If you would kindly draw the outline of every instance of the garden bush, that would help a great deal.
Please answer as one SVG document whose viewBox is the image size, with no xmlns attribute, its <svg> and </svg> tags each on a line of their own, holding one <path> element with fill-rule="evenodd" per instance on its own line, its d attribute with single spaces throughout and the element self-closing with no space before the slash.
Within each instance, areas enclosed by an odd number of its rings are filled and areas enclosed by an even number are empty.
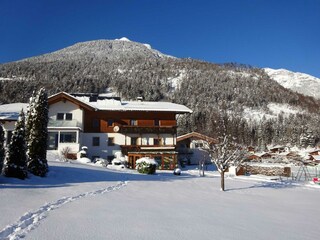
<svg viewBox="0 0 320 240">
<path fill-rule="evenodd" d="M 148 174 L 154 174 L 156 171 L 157 166 L 158 166 L 157 162 L 153 159 L 148 157 L 143 157 L 145 158 L 141 158 L 136 161 L 136 168 L 139 173 Z"/>
</svg>

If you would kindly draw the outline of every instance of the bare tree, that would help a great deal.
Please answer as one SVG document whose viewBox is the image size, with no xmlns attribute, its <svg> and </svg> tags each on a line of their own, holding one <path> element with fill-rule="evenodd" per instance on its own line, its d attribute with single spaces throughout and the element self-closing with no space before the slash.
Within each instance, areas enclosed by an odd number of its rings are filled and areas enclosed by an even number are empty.
<svg viewBox="0 0 320 240">
<path fill-rule="evenodd" d="M 67 162 L 68 162 L 69 155 L 71 151 L 71 148 L 67 146 L 68 147 L 64 147 L 60 152 L 60 156 L 61 154 L 62 161 Z"/>
<path fill-rule="evenodd" d="M 229 138 L 226 134 L 218 144 L 212 144 L 208 143 L 205 147 L 205 149 L 209 154 L 211 158 L 211 160 L 216 166 L 221 176 L 221 190 L 225 192 L 225 182 L 224 177 L 225 173 L 230 167 L 231 166 L 235 166 L 236 168 L 244 161 L 245 157 L 245 152 L 241 146 L 231 141 L 230 136 Z"/>
</svg>

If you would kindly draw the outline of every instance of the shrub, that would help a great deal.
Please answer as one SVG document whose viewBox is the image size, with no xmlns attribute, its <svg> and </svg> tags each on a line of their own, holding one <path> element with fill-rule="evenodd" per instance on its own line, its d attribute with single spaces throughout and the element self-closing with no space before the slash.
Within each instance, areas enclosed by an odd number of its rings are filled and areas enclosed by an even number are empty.
<svg viewBox="0 0 320 240">
<path fill-rule="evenodd" d="M 146 157 L 145 158 L 141 158 L 136 161 L 136 168 L 139 173 L 148 174 L 154 174 L 156 171 L 157 165 L 158 165 L 156 161 L 153 159 Z"/>
</svg>

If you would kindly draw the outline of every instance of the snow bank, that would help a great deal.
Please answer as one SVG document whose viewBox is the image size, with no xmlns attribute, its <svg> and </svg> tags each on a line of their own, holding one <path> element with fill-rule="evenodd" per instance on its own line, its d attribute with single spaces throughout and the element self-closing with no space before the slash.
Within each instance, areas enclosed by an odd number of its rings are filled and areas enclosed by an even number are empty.
<svg viewBox="0 0 320 240">
<path fill-rule="evenodd" d="M 74 161 L 76 162 L 85 164 L 90 163 L 91 163 L 91 159 L 90 159 L 86 157 L 81 157 L 83 158 L 79 158 Z"/>
</svg>

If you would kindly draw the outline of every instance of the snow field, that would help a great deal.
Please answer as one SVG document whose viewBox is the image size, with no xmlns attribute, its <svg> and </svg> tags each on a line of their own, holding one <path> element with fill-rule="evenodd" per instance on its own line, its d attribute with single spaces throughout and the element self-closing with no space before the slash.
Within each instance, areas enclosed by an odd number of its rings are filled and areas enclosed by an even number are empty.
<svg viewBox="0 0 320 240">
<path fill-rule="evenodd" d="M 39 222 L 43 219 L 47 217 L 48 212 L 57 209 L 66 204 L 89 196 L 94 196 L 98 194 L 102 194 L 117 190 L 123 187 L 128 183 L 122 182 L 114 186 L 110 186 L 106 188 L 90 192 L 80 194 L 76 196 L 70 197 L 64 197 L 54 202 L 46 204 L 37 210 L 32 212 L 28 212 L 21 217 L 17 222 L 13 224 L 8 226 L 1 231 L 0 232 L 0 239 L 9 239 L 11 240 L 24 238 L 26 234 L 32 230 L 39 225 Z"/>
<path fill-rule="evenodd" d="M 310 183 L 298 183 L 287 180 L 281 181 L 275 181 L 263 176 L 226 177 L 226 192 L 221 192 L 219 173 L 212 171 L 207 171 L 205 177 L 199 177 L 196 169 L 183 169 L 182 176 L 174 176 L 171 171 L 158 171 L 156 175 L 146 175 L 138 174 L 134 171 L 118 171 L 84 165 L 49 161 L 50 171 L 47 178 L 32 177 L 24 181 L 0 177 L 0 208 L 1 216 L 6 216 L 0 218 L 0 239 L 79 239 L 196 239 L 318 239 L 318 225 L 320 188 Z"/>
</svg>

